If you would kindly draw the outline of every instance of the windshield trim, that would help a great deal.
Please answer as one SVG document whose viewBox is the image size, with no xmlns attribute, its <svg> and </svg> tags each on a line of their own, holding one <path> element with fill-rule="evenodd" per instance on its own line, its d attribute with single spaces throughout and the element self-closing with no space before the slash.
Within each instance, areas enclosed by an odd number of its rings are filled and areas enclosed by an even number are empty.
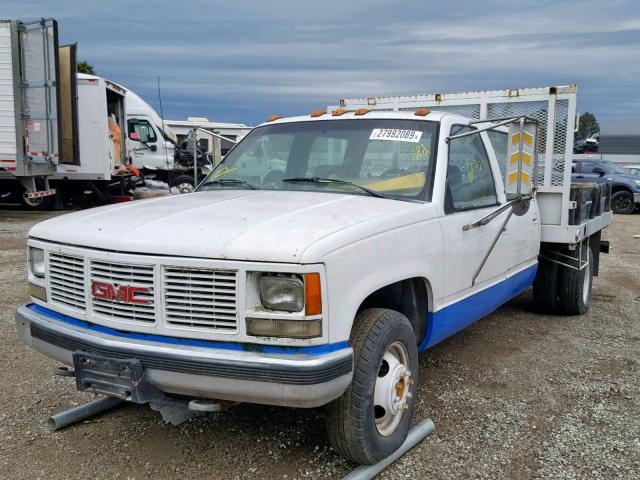
<svg viewBox="0 0 640 480">
<path fill-rule="evenodd" d="M 224 167 L 226 161 L 231 153 L 249 137 L 255 132 L 261 129 L 287 125 L 353 121 L 361 121 L 365 122 L 391 120 L 405 122 L 415 122 L 435 124 L 431 142 L 432 152 L 429 164 L 426 168 L 422 170 L 425 174 L 425 182 L 420 192 L 414 196 L 395 195 L 382 192 L 384 199 L 418 203 L 432 203 L 437 158 L 441 123 L 439 120 L 433 120 L 413 118 L 400 118 L 392 116 L 371 118 L 352 118 L 300 120 L 270 124 L 263 124 L 254 128 L 240 140 L 233 147 L 196 188 L 195 192 L 208 191 L 201 188 L 219 169 Z M 355 192 L 311 189 L 307 190 L 291 189 L 272 189 L 255 186 L 256 191 L 285 191 L 294 192 L 299 191 L 344 194 L 349 195 L 370 196 L 364 192 Z M 228 190 L 235 188 L 229 185 L 224 188 Z M 244 189 L 239 186 L 238 190 Z"/>
</svg>

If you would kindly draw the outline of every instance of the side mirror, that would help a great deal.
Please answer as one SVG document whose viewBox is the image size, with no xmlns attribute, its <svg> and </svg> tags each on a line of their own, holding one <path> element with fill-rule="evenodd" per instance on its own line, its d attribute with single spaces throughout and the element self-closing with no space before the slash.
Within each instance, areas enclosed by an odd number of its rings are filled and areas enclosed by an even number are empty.
<svg viewBox="0 0 640 480">
<path fill-rule="evenodd" d="M 600 175 L 601 176 L 605 175 L 605 173 L 606 173 L 604 169 L 600 167 L 594 167 L 592 170 L 592 172 Z"/>
<path fill-rule="evenodd" d="M 157 146 L 154 144 L 149 144 L 151 145 L 147 145 L 150 150 L 150 151 L 155 152 L 157 151 Z"/>
</svg>

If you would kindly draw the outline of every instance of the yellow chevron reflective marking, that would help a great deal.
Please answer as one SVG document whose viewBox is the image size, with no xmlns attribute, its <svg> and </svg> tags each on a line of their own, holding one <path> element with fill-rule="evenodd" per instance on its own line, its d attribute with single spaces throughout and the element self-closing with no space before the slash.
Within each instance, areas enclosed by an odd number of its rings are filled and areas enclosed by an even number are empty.
<svg viewBox="0 0 640 480">
<path fill-rule="evenodd" d="M 522 155 L 523 160 L 523 164 L 529 165 L 530 167 L 532 163 L 532 159 L 531 155 L 526 152 L 523 152 Z M 511 154 L 510 161 L 511 164 L 517 164 L 518 162 L 518 152 L 513 152 L 515 153 Z"/>
<path fill-rule="evenodd" d="M 508 174 L 508 182 L 509 184 L 513 184 L 517 183 L 518 179 L 518 172 L 513 172 Z M 522 183 L 528 185 L 530 182 L 530 175 L 523 171 L 522 174 Z"/>
<path fill-rule="evenodd" d="M 527 132 L 524 132 L 523 138 L 523 142 L 528 145 L 531 146 L 533 145 L 533 136 Z M 519 144 L 520 139 L 520 135 L 519 133 L 515 133 L 512 137 L 511 142 L 512 146 Z"/>
<path fill-rule="evenodd" d="M 524 132 L 524 143 L 530 146 L 532 146 L 533 142 L 533 136 L 527 132 Z"/>
</svg>

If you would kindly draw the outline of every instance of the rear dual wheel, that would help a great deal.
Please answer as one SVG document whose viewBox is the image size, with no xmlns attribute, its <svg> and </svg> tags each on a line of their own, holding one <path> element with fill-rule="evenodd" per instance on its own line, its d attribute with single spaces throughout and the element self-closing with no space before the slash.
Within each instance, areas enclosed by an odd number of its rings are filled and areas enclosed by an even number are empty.
<svg viewBox="0 0 640 480">
<path fill-rule="evenodd" d="M 574 257 L 580 267 L 579 270 L 563 267 L 561 279 L 559 286 L 559 300 L 561 308 L 566 314 L 573 315 L 580 315 L 587 312 L 590 305 L 593 277 L 594 265 L 592 252 L 588 242 L 584 242 L 581 247 L 576 249 L 574 253 Z"/>
<path fill-rule="evenodd" d="M 533 291 L 534 307 L 542 313 L 550 313 L 574 315 L 581 315 L 588 311 L 590 304 L 594 270 L 594 258 L 588 240 L 584 240 L 581 246 L 572 251 L 562 252 L 574 259 L 562 262 L 577 268 L 572 268 L 568 266 L 559 264 L 546 258 L 540 258 L 537 275 L 533 285 Z"/>
<path fill-rule="evenodd" d="M 406 438 L 414 408 L 414 396 L 417 386 L 418 358 L 416 340 L 411 324 L 405 316 L 392 310 L 375 308 L 362 311 L 357 317 L 352 332 L 350 342 L 354 352 L 354 371 L 352 383 L 342 396 L 327 406 L 327 430 L 333 448 L 350 461 L 363 464 L 370 464 L 378 462 L 399 448 Z"/>
</svg>

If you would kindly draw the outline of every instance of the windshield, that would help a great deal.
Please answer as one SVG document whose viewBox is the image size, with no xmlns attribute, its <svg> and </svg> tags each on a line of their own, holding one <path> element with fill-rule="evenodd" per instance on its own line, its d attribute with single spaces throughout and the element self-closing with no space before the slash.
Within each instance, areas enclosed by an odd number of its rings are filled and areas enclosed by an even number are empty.
<svg viewBox="0 0 640 480">
<path fill-rule="evenodd" d="M 226 188 L 241 189 L 327 191 L 337 193 L 380 196 L 402 199 L 426 200 L 433 161 L 437 123 L 419 120 L 375 119 L 358 119 L 287 123 L 263 126 L 255 129 L 232 150 L 200 186 L 199 191 Z"/>
<path fill-rule="evenodd" d="M 606 173 L 610 173 L 627 174 L 629 173 L 624 169 L 613 163 L 609 161 L 602 161 L 602 166 Z"/>
</svg>

